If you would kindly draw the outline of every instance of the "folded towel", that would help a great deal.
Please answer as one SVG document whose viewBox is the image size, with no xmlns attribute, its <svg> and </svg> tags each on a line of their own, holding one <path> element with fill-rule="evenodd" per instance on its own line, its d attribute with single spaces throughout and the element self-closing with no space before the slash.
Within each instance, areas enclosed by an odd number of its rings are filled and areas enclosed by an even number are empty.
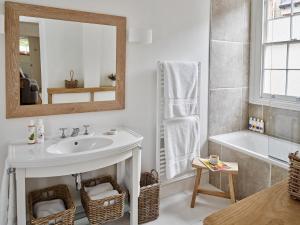
<svg viewBox="0 0 300 225">
<path fill-rule="evenodd" d="M 191 170 L 191 162 L 195 156 L 196 157 L 200 155 L 200 121 L 198 116 L 192 116 L 188 117 L 181 117 L 168 120 L 165 121 L 165 146 L 166 168 L 166 175 L 168 179 L 170 179 L 178 175 L 182 174 Z"/>
<path fill-rule="evenodd" d="M 88 196 L 92 199 L 90 200 L 97 200 L 104 199 L 104 198 L 116 195 L 117 195 L 120 193 L 116 190 L 110 190 L 112 191 L 103 192 L 96 195 L 90 195 Z M 108 206 L 109 204 L 111 205 L 115 204 L 115 200 L 110 200 L 109 202 L 107 201 L 104 202 L 104 206 Z"/>
<path fill-rule="evenodd" d="M 103 192 L 112 191 L 114 189 L 112 185 L 110 185 L 112 184 L 108 182 L 106 183 L 102 183 L 92 187 L 84 187 L 85 191 L 89 194 L 87 195 L 91 195 L 91 196 L 99 194 Z"/>
<path fill-rule="evenodd" d="M 164 89 L 164 98 L 165 104 L 164 115 L 166 119 L 175 117 L 195 115 L 199 114 L 198 105 L 198 98 L 199 94 L 198 87 L 199 82 L 198 81 L 199 77 L 198 68 L 198 62 L 167 62 L 169 61 L 163 63 Z"/>
<path fill-rule="evenodd" d="M 34 214 L 36 218 L 40 218 L 55 214 L 63 211 L 66 210 L 63 200 L 59 199 L 53 199 L 55 200 L 45 201 L 39 202 L 34 204 L 33 208 Z"/>
</svg>

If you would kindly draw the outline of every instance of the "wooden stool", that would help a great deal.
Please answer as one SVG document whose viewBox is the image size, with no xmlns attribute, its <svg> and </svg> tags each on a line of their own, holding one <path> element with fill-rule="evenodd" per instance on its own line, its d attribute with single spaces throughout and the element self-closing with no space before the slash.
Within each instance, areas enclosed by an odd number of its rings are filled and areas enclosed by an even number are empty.
<svg viewBox="0 0 300 225">
<path fill-rule="evenodd" d="M 192 165 L 193 168 L 196 168 L 196 175 L 194 187 L 191 204 L 191 208 L 194 208 L 196 199 L 197 193 L 199 193 L 216 196 L 218 197 L 222 197 L 230 199 L 232 203 L 235 203 L 236 199 L 235 198 L 234 186 L 233 181 L 233 175 L 239 174 L 238 173 L 238 163 L 230 162 L 223 162 L 231 168 L 229 169 L 221 171 L 219 172 L 223 173 L 227 173 L 228 174 L 229 182 L 229 193 L 227 193 L 219 191 L 213 191 L 204 189 L 200 189 L 200 186 L 199 188 L 201 177 L 202 169 L 208 169 L 198 158 L 193 160 Z"/>
</svg>

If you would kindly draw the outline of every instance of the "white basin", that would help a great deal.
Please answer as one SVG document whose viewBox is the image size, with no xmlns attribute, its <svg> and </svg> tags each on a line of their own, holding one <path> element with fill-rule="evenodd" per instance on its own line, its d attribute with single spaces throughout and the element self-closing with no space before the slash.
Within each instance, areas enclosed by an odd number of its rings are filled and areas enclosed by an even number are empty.
<svg viewBox="0 0 300 225">
<path fill-rule="evenodd" d="M 52 145 L 47 148 L 47 152 L 54 154 L 68 154 L 81 152 L 94 150 L 104 148 L 112 144 L 113 140 L 108 138 L 100 137 L 89 137 L 85 138 L 74 138 L 61 141 L 56 144 Z"/>
</svg>

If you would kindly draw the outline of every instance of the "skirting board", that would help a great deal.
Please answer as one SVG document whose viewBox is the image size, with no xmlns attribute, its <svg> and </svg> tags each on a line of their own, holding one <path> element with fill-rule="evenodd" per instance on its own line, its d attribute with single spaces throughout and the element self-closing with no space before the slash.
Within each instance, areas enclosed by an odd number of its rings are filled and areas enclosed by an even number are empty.
<svg viewBox="0 0 300 225">
<path fill-rule="evenodd" d="M 188 175 L 184 177 L 179 177 L 181 178 L 177 180 L 175 179 L 171 181 L 162 183 L 161 186 L 160 194 L 160 198 L 164 198 L 175 194 L 179 192 L 187 191 L 191 191 L 193 190 L 195 175 L 194 173 L 192 174 L 188 174 Z M 199 185 L 208 184 L 209 182 L 209 174 L 208 170 L 204 170 L 202 173 L 201 184 Z"/>
</svg>

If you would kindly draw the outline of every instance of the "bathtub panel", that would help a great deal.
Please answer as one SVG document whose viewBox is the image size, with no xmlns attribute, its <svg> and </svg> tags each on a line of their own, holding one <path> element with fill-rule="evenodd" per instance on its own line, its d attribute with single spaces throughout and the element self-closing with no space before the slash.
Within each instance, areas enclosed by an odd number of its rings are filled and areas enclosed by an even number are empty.
<svg viewBox="0 0 300 225">
<path fill-rule="evenodd" d="M 213 172 L 209 171 L 209 183 L 214 186 L 220 189 L 220 178 L 221 180 L 220 173 L 218 172 Z M 212 154 L 221 156 L 221 145 L 213 142 L 209 141 L 208 146 L 209 151 L 209 155 L 213 155 Z"/>
<path fill-rule="evenodd" d="M 235 185 L 237 199 L 242 199 L 251 195 L 269 186 L 270 174 L 270 164 L 261 160 L 222 146 L 221 159 L 227 161 L 238 162 L 239 166 L 239 174 L 235 177 L 236 187 Z M 226 175 L 222 174 L 221 177 L 221 189 L 224 191 L 228 191 L 228 179 Z"/>
<path fill-rule="evenodd" d="M 271 185 L 273 185 L 283 180 L 288 178 L 289 177 L 289 173 L 287 169 L 284 169 L 280 167 L 273 165 L 272 164 L 271 171 Z"/>
</svg>

